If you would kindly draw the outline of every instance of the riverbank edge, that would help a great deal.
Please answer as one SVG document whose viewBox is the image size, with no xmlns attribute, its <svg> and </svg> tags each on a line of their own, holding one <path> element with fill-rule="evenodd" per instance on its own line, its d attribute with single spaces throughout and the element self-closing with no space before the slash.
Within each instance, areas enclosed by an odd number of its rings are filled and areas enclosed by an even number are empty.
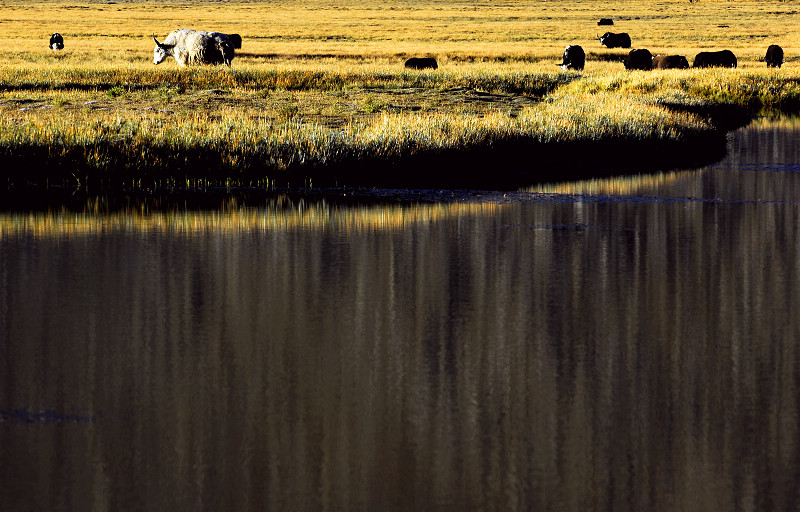
<svg viewBox="0 0 800 512">
<path fill-rule="evenodd" d="M 218 147 L 166 148 L 143 148 L 158 156 L 167 154 L 179 172 L 174 177 L 160 170 L 160 174 L 142 171 L 141 163 L 127 167 L 124 143 L 111 140 L 94 144 L 90 151 L 103 154 L 106 161 L 104 168 L 89 165 L 85 156 L 87 147 L 64 148 L 56 157 L 50 148 L 34 144 L 17 143 L 12 149 L 0 141 L 0 154 L 8 169 L 2 195 L 6 198 L 62 188 L 80 190 L 95 194 L 115 194 L 135 191 L 162 190 L 201 190 L 225 188 L 299 189 L 340 187 L 445 188 L 508 190 L 540 183 L 630 173 L 652 172 L 705 165 L 725 156 L 726 132 L 748 124 L 754 114 L 744 107 L 727 104 L 689 105 L 665 102 L 660 105 L 678 113 L 689 113 L 704 119 L 709 129 L 685 132 L 677 139 L 620 137 L 605 137 L 598 140 L 554 141 L 543 142 L 521 135 L 490 140 L 485 144 L 431 150 L 425 149 L 399 156 L 359 155 L 324 164 L 299 162 L 282 169 L 251 156 L 245 170 L 231 179 L 230 169 L 220 165 L 221 155 Z M 186 168 L 198 169 L 198 176 L 187 176 Z"/>
</svg>

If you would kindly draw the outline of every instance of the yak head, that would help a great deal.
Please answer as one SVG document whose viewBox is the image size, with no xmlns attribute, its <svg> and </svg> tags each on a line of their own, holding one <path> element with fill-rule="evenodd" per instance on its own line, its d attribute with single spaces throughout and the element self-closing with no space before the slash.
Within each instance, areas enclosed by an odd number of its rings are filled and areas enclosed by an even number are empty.
<svg viewBox="0 0 800 512">
<path fill-rule="evenodd" d="M 58 33 L 54 33 L 51 37 L 49 41 L 49 45 L 52 50 L 60 50 L 64 48 L 63 37 Z"/>
<path fill-rule="evenodd" d="M 161 43 L 156 39 L 153 33 L 153 38 L 157 46 L 154 49 L 154 63 L 155 65 L 159 64 L 165 60 L 173 54 L 173 49 L 175 45 Z"/>
<path fill-rule="evenodd" d="M 601 36 L 596 36 L 596 38 L 600 41 L 601 45 L 605 45 L 608 40 L 612 39 L 614 35 L 610 32 L 606 32 Z"/>
<path fill-rule="evenodd" d="M 226 40 L 222 41 L 217 41 L 217 48 L 222 57 L 223 63 L 230 68 L 232 60 L 234 56 L 234 48 L 233 44 Z"/>
</svg>

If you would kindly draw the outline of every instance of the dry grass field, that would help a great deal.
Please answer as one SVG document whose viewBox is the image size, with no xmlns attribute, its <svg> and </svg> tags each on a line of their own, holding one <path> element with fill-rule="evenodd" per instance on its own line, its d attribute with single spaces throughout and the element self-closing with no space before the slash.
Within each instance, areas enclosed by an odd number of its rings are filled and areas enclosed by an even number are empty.
<svg viewBox="0 0 800 512">
<path fill-rule="evenodd" d="M 354 161 L 392 161 L 420 154 L 429 155 L 477 147 L 491 147 L 508 140 L 527 140 L 542 144 L 630 139 L 679 141 L 716 129 L 707 118 L 671 108 L 723 103 L 756 109 L 798 110 L 800 103 L 800 2 L 794 1 L 518 1 L 385 1 L 373 2 L 300 0 L 138 1 L 0 0 L 0 44 L 9 49 L 0 65 L 0 158 L 8 163 L 39 162 L 41 170 L 10 173 L 9 187 L 31 182 L 82 185 L 113 182 L 128 187 L 187 185 L 206 182 L 263 186 L 308 181 L 309 171 Z M 230 67 L 179 68 L 172 58 L 154 67 L 152 34 L 160 39 L 179 26 L 241 34 L 244 43 Z M 739 59 L 738 69 L 625 71 L 620 60 L 628 50 L 602 48 L 595 36 L 607 30 L 630 33 L 635 48 L 693 57 L 699 50 L 731 48 Z M 584 72 L 564 72 L 557 65 L 567 44 L 581 44 L 588 54 Z M 434 56 L 440 64 L 437 71 L 406 71 L 401 64 L 408 56 Z M 782 69 L 767 69 L 763 59 L 767 45 L 782 45 L 787 59 Z M 53 31 L 64 35 L 65 50 L 52 52 L 46 44 Z M 614 19 L 614 27 L 597 26 L 600 17 Z"/>
<path fill-rule="evenodd" d="M 151 33 L 161 38 L 175 28 L 186 27 L 241 34 L 245 42 L 236 65 L 241 66 L 310 64 L 315 62 L 348 59 L 375 66 L 392 66 L 406 56 L 431 54 L 448 67 L 476 61 L 542 63 L 548 72 L 567 44 L 580 44 L 599 60 L 613 52 L 601 47 L 595 36 L 607 30 L 630 33 L 635 47 L 692 56 L 700 50 L 712 48 L 734 48 L 744 67 L 758 67 L 768 44 L 782 44 L 792 66 L 800 52 L 800 3 L 795 1 L 674 1 L 635 0 L 622 2 L 584 0 L 546 1 L 490 1 L 432 0 L 360 2 L 354 1 L 287 0 L 269 1 L 138 1 L 2 0 L 0 44 L 16 50 L 4 59 L 7 64 L 19 64 L 44 59 L 49 62 L 46 40 L 56 30 L 65 36 L 68 56 L 52 57 L 79 63 L 98 65 L 148 63 L 152 48 Z M 601 16 L 615 19 L 614 27 L 599 27 L 596 23 Z"/>
</svg>

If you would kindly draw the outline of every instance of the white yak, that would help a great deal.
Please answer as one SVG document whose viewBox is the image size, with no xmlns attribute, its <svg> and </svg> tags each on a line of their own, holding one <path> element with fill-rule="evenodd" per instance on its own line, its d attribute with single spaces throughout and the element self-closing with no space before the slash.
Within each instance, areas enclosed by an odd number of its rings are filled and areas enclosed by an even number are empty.
<svg viewBox="0 0 800 512">
<path fill-rule="evenodd" d="M 180 66 L 185 66 L 193 64 L 224 64 L 230 67 L 234 54 L 234 46 L 227 35 L 217 32 L 199 31 L 183 28 L 171 32 L 162 43 L 153 36 L 156 46 L 154 50 L 154 64 L 159 64 L 172 55 Z"/>
</svg>

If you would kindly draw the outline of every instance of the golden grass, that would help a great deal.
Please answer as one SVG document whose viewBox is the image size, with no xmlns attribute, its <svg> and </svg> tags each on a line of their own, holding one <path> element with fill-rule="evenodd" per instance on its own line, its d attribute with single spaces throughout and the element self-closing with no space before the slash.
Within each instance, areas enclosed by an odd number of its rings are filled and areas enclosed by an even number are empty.
<svg viewBox="0 0 800 512">
<path fill-rule="evenodd" d="M 616 24 L 611 30 L 629 32 L 636 47 L 647 47 L 654 51 L 693 55 L 699 50 L 717 47 L 735 49 L 746 66 L 755 65 L 770 42 L 780 43 L 791 57 L 800 53 L 800 36 L 797 31 L 798 5 L 793 1 L 723 1 L 705 0 L 701 2 L 638 0 L 621 2 L 568 0 L 548 2 L 530 0 L 502 2 L 430 0 L 358 2 L 351 0 L 329 2 L 320 0 L 151 2 L 139 1 L 95 2 L 62 0 L 4 0 L 3 5 L 4 30 L 0 34 L 0 45 L 17 50 L 5 58 L 24 60 L 47 52 L 46 38 L 56 30 L 65 36 L 69 52 L 91 63 L 113 60 L 146 62 L 152 51 L 151 33 L 161 37 L 180 26 L 238 33 L 245 38 L 241 59 L 248 64 L 276 56 L 332 56 L 396 61 L 399 55 L 431 53 L 445 62 L 475 59 L 555 59 L 567 44 L 583 44 L 588 51 L 601 55 L 607 53 L 593 37 L 607 28 L 595 25 L 600 17 L 614 17 Z"/>
<path fill-rule="evenodd" d="M 749 108 L 800 109 L 800 35 L 796 29 L 798 2 L 731 1 L 675 2 L 543 1 L 499 2 L 421 0 L 412 2 L 297 1 L 161 2 L 128 1 L 2 0 L 0 44 L 13 49 L 0 64 L 0 158 L 10 161 L 47 160 L 41 177 L 14 175 L 9 185 L 46 180 L 52 184 L 122 183 L 126 186 L 178 185 L 209 180 L 221 184 L 256 185 L 282 183 L 294 170 L 366 159 L 387 160 L 493 144 L 522 138 L 539 143 L 592 142 L 617 139 L 678 140 L 714 129 L 705 119 L 663 107 L 727 103 Z M 608 29 L 595 24 L 600 17 L 615 18 L 614 31 L 629 31 L 636 47 L 647 47 L 654 53 L 694 54 L 701 49 L 731 48 L 739 58 L 739 69 L 626 72 L 618 60 L 626 51 L 604 49 L 593 36 Z M 170 30 L 181 26 L 242 34 L 244 43 L 230 69 L 204 67 L 179 70 L 173 60 L 153 66 L 151 33 L 162 39 Z M 584 73 L 564 72 L 556 66 L 566 44 L 582 44 L 589 55 Z M 434 55 L 441 63 L 438 71 L 410 72 L 401 67 L 409 55 Z M 781 43 L 788 61 L 781 70 L 767 69 L 762 61 L 767 44 Z M 47 39 L 54 30 L 65 35 L 65 51 L 48 50 Z"/>
</svg>

